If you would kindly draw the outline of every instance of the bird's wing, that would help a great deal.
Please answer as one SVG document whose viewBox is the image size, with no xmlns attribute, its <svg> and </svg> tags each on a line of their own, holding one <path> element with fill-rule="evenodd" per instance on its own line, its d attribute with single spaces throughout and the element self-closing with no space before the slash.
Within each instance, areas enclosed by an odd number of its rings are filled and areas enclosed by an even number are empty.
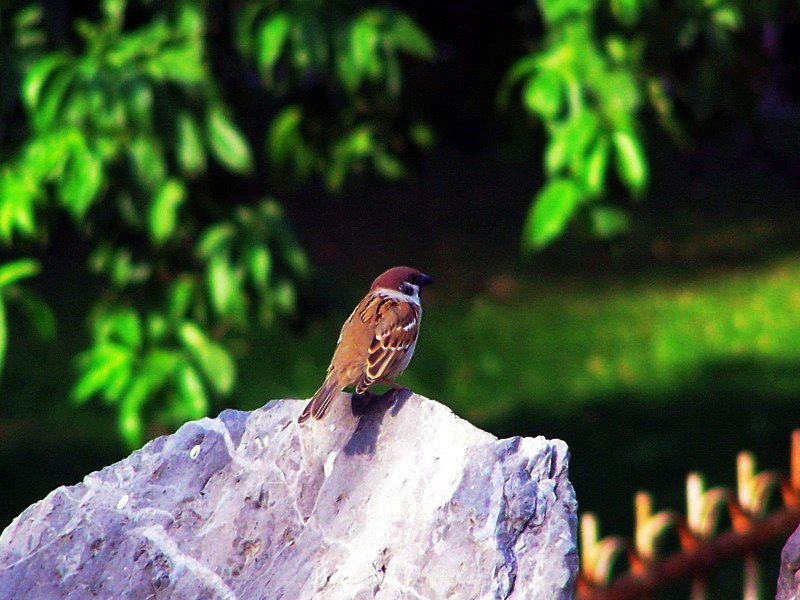
<svg viewBox="0 0 800 600">
<path fill-rule="evenodd" d="M 377 323 L 376 332 L 370 344 L 364 376 L 357 386 L 357 393 L 363 393 L 374 382 L 388 375 L 392 375 L 398 362 L 402 360 L 417 340 L 420 315 L 419 307 L 411 303 L 384 298 L 382 302 L 375 304 Z"/>
</svg>

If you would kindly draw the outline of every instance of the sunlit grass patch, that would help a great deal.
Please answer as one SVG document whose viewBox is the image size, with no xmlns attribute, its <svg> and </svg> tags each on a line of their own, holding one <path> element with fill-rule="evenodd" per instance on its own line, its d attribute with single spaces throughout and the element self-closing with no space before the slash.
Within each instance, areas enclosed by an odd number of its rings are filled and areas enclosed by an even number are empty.
<svg viewBox="0 0 800 600">
<path fill-rule="evenodd" d="M 783 364 L 800 360 L 800 260 L 788 259 L 759 270 L 747 270 L 687 278 L 653 278 L 633 284 L 601 288 L 588 284 L 563 290 L 554 287 L 503 303 L 481 296 L 464 305 L 441 304 L 426 311 L 424 337 L 406 381 L 476 421 L 524 406 L 563 414 L 594 398 L 618 394 L 663 398 L 708 365 L 746 360 Z M 779 388 L 800 397 L 800 389 Z"/>
</svg>

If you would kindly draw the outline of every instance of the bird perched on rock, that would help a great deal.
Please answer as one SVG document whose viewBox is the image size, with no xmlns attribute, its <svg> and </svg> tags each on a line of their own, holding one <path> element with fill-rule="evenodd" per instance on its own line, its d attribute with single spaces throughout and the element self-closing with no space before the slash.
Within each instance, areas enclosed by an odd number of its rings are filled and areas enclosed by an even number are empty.
<svg viewBox="0 0 800 600">
<path fill-rule="evenodd" d="M 411 267 L 398 266 L 387 270 L 374 280 L 369 291 L 345 322 L 323 384 L 304 408 L 298 419 L 299 424 L 310 418 L 322 419 L 328 411 L 331 402 L 343 389 L 354 386 L 356 394 L 364 394 L 373 383 L 387 384 L 396 389 L 402 389 L 393 382 L 407 367 L 412 357 L 418 336 L 422 312 L 419 296 L 419 292 L 422 287 L 432 282 L 432 278 Z"/>
</svg>

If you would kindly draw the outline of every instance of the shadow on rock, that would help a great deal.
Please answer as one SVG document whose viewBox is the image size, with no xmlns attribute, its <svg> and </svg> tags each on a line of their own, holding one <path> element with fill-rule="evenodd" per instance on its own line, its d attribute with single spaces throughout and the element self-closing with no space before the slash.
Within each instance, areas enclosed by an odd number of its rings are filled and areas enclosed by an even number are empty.
<svg viewBox="0 0 800 600">
<path fill-rule="evenodd" d="M 356 455 L 369 455 L 374 454 L 382 423 L 387 411 L 391 408 L 391 416 L 395 417 L 412 394 L 410 390 L 404 389 L 399 391 L 391 390 L 381 395 L 372 395 L 364 396 L 353 394 L 351 401 L 352 415 L 359 417 L 356 427 L 344 447 L 344 453 L 349 456 Z"/>
</svg>

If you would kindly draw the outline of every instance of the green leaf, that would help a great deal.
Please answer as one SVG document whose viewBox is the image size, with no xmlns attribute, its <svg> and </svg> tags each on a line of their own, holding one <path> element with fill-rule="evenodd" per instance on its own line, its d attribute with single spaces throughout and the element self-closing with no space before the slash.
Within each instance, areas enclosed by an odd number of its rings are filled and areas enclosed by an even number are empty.
<svg viewBox="0 0 800 600">
<path fill-rule="evenodd" d="M 610 145 L 607 137 L 603 135 L 598 138 L 584 161 L 584 168 L 582 174 L 582 180 L 587 193 L 592 197 L 597 197 L 603 192 L 605 185 L 605 179 L 610 151 Z"/>
<path fill-rule="evenodd" d="M 196 290 L 196 284 L 194 279 L 189 275 L 184 274 L 175 279 L 170 286 L 168 294 L 168 315 L 171 321 L 176 321 L 182 319 L 187 315 L 194 295 Z"/>
<path fill-rule="evenodd" d="M 375 149 L 374 142 L 374 133 L 369 125 L 361 125 L 351 130 L 336 141 L 332 151 L 332 156 L 325 173 L 325 182 L 329 190 L 338 191 L 344 183 L 348 170 L 352 170 L 354 166 L 361 169 L 362 159 L 374 153 Z"/>
<path fill-rule="evenodd" d="M 127 0 L 103 0 L 101 4 L 103 12 L 107 19 L 108 19 L 118 27 L 119 27 L 122 22 L 127 4 Z"/>
<path fill-rule="evenodd" d="M 34 191 L 30 185 L 26 185 L 18 170 L 13 170 L 8 167 L 0 168 L 0 238 L 7 244 L 11 243 L 17 218 L 18 205 L 21 203 L 29 207 Z"/>
<path fill-rule="evenodd" d="M 538 53 L 531 53 L 517 60 L 509 69 L 499 87 L 497 102 L 501 108 L 505 108 L 508 104 L 508 100 L 511 89 L 515 87 L 517 83 L 540 67 L 541 57 Z"/>
<path fill-rule="evenodd" d="M 523 89 L 523 101 L 528 110 L 546 120 L 552 120 L 561 112 L 563 105 L 563 88 L 561 75 L 551 70 L 543 69 L 536 76 L 529 78 Z"/>
<path fill-rule="evenodd" d="M 41 267 L 39 262 L 33 259 L 19 259 L 0 265 L 0 289 L 1 289 L 21 279 L 33 276 L 39 273 Z"/>
<path fill-rule="evenodd" d="M 47 134 L 35 136 L 26 147 L 22 155 L 23 164 L 20 165 L 20 172 L 26 171 L 33 180 L 57 180 L 62 177 L 65 166 L 70 158 L 73 147 L 81 142 L 80 134 L 72 128 L 61 128 Z"/>
<path fill-rule="evenodd" d="M 218 315 L 223 316 L 230 316 L 231 307 L 233 303 L 234 296 L 239 293 L 240 281 L 234 268 L 231 264 L 227 255 L 220 253 L 212 256 L 209 261 L 207 271 L 207 277 L 208 289 L 212 304 Z"/>
<path fill-rule="evenodd" d="M 189 44 L 202 50 L 203 44 L 202 36 L 206 35 L 206 8 L 198 3 L 190 2 L 188 3 L 181 3 L 177 12 L 177 17 L 175 21 L 176 31 L 186 38 Z"/>
<path fill-rule="evenodd" d="M 44 149 L 47 143 L 38 136 L 33 143 L 28 144 L 23 153 L 21 161 L 0 167 L 0 238 L 10 245 L 15 230 L 28 238 L 40 237 L 42 232 L 37 230 L 35 209 L 37 203 L 41 202 L 47 181 L 54 177 L 56 173 L 43 171 L 50 167 L 58 169 L 59 165 L 50 165 Z"/>
<path fill-rule="evenodd" d="M 121 400 L 118 418 L 118 426 L 121 434 L 127 445 L 131 448 L 135 448 L 141 445 L 143 440 L 143 426 L 141 408 L 151 391 L 152 380 L 145 374 L 140 374 L 135 377 Z"/>
<path fill-rule="evenodd" d="M 626 212 L 613 206 L 605 205 L 593 205 L 590 210 L 590 216 L 593 234 L 602 239 L 607 239 L 618 236 L 626 232 L 629 228 L 630 220 Z"/>
<path fill-rule="evenodd" d="M 236 377 L 236 371 L 235 364 L 229 353 L 220 345 L 211 341 L 203 330 L 194 323 L 187 321 L 181 325 L 178 333 L 180 340 L 195 360 L 212 387 L 220 394 L 228 394 L 234 385 Z"/>
<path fill-rule="evenodd" d="M 177 122 L 177 158 L 182 171 L 188 175 L 193 175 L 204 172 L 206 165 L 206 156 L 202 139 L 202 134 L 195 120 L 190 114 L 185 111 L 181 111 L 178 115 Z"/>
<path fill-rule="evenodd" d="M 82 219 L 88 209 L 97 197 L 104 178 L 102 161 L 88 147 L 82 139 L 81 141 L 72 147 L 71 155 L 63 177 L 60 182 L 59 189 L 64 207 L 77 219 Z"/>
<path fill-rule="evenodd" d="M 285 279 L 276 283 L 273 292 L 274 301 L 278 309 L 284 313 L 290 313 L 294 311 L 296 307 L 296 296 L 295 289 L 291 282 Z"/>
<path fill-rule="evenodd" d="M 28 110 L 33 113 L 38 105 L 41 93 L 49 76 L 58 68 L 68 63 L 70 59 L 68 54 L 64 52 L 55 52 L 44 55 L 31 65 L 22 83 L 22 96 Z"/>
<path fill-rule="evenodd" d="M 254 36 L 255 23 L 262 12 L 262 7 L 254 3 L 248 3 L 241 6 L 236 14 L 235 32 L 234 36 L 236 44 L 242 54 L 247 55 L 252 54 L 253 50 L 252 44 Z"/>
<path fill-rule="evenodd" d="M 742 28 L 743 22 L 742 15 L 738 7 L 731 5 L 723 5 L 712 12 L 712 20 L 719 28 L 734 32 Z"/>
<path fill-rule="evenodd" d="M 130 284 L 136 284 L 144 281 L 151 275 L 152 267 L 149 263 L 144 261 L 134 262 L 132 252 L 126 248 L 109 248 L 107 253 L 100 251 L 91 257 L 91 266 L 107 272 L 115 286 L 122 288 Z"/>
<path fill-rule="evenodd" d="M 43 11 L 41 5 L 37 4 L 30 4 L 21 8 L 14 14 L 13 21 L 13 29 L 31 29 L 41 24 Z"/>
<path fill-rule="evenodd" d="M 174 232 L 177 220 L 177 213 L 180 206 L 186 199 L 186 191 L 182 182 L 174 178 L 167 179 L 156 194 L 152 202 L 149 213 L 149 229 L 151 237 L 156 244 L 162 244 L 170 238 Z"/>
<path fill-rule="evenodd" d="M 613 141 L 616 152 L 616 162 L 617 172 L 624 183 L 636 194 L 640 194 L 646 186 L 648 178 L 648 166 L 644 150 L 638 138 L 628 131 L 615 131 L 613 135 Z"/>
<path fill-rule="evenodd" d="M 633 73 L 626 68 L 608 70 L 603 76 L 595 81 L 594 90 L 602 104 L 602 109 L 606 116 L 611 122 L 613 128 L 624 129 L 624 124 L 630 122 L 632 116 L 641 104 L 641 96 L 638 83 Z"/>
<path fill-rule="evenodd" d="M 375 154 L 375 134 L 370 125 L 361 125 L 354 128 L 337 140 L 333 147 L 331 160 L 326 171 L 325 182 L 330 190 L 336 191 L 342 188 L 348 171 L 362 168 L 362 159 Z"/>
<path fill-rule="evenodd" d="M 195 247 L 196 255 L 200 258 L 209 258 L 227 248 L 230 244 L 236 232 L 236 230 L 232 224 L 228 222 L 223 222 L 208 226 L 201 236 Z"/>
<path fill-rule="evenodd" d="M 594 0 L 536 0 L 542 15 L 549 24 L 554 24 L 554 23 L 572 15 L 582 15 L 590 12 L 594 4 Z"/>
<path fill-rule="evenodd" d="M 127 389 L 134 373 L 133 369 L 134 359 L 135 358 L 132 354 L 128 354 L 126 361 L 115 368 L 112 375 L 103 386 L 102 393 L 106 402 L 109 404 L 118 403 Z"/>
<path fill-rule="evenodd" d="M 149 378 L 150 382 L 150 389 L 156 390 L 162 387 L 171 376 L 175 375 L 183 361 L 182 353 L 177 350 L 160 348 L 156 347 L 148 352 L 144 359 L 141 372 Z"/>
<path fill-rule="evenodd" d="M 431 149 L 435 142 L 434 133 L 428 125 L 424 123 L 416 122 L 409 129 L 409 135 L 412 141 L 419 147 L 425 150 Z"/>
<path fill-rule="evenodd" d="M 130 308 L 121 308 L 100 317 L 97 325 L 100 339 L 117 341 L 130 348 L 137 349 L 141 348 L 143 336 L 141 320 L 137 312 Z"/>
<path fill-rule="evenodd" d="M 253 162 L 250 148 L 245 138 L 233 122 L 219 105 L 215 105 L 208 111 L 206 124 L 207 130 L 207 136 L 212 152 L 220 163 L 232 172 L 239 173 L 247 173 L 252 170 Z"/>
<path fill-rule="evenodd" d="M 142 408 L 147 399 L 159 391 L 163 386 L 167 378 L 174 373 L 180 361 L 179 356 L 174 352 L 157 349 L 147 354 L 140 368 L 121 397 L 118 419 L 118 425 L 123 438 L 130 447 L 136 447 L 142 443 L 144 432 L 142 414 Z"/>
<path fill-rule="evenodd" d="M 185 406 L 187 408 L 191 418 L 201 418 L 208 412 L 209 402 L 205 389 L 200 376 L 195 368 L 190 364 L 185 362 L 180 365 L 177 375 L 178 390 Z"/>
<path fill-rule="evenodd" d="M 302 277 L 308 274 L 310 269 L 307 257 L 301 246 L 295 241 L 293 241 L 284 248 L 284 253 L 285 259 L 292 271 L 297 276 Z"/>
<path fill-rule="evenodd" d="M 275 116 L 270 125 L 268 137 L 268 145 L 270 157 L 276 164 L 281 165 L 286 163 L 289 157 L 293 154 L 294 146 L 299 143 L 299 127 L 303 117 L 302 109 L 296 105 L 289 105 L 284 108 Z"/>
<path fill-rule="evenodd" d="M 635 25 L 640 16 L 643 0 L 610 0 L 610 6 L 613 16 L 622 24 L 628 27 Z"/>
<path fill-rule="evenodd" d="M 157 345 L 163 342 L 168 334 L 170 333 L 170 324 L 167 318 L 160 313 L 151 313 L 147 315 L 146 326 L 147 337 L 150 343 Z"/>
<path fill-rule="evenodd" d="M 573 172 L 579 172 L 581 165 L 585 159 L 585 154 L 590 144 L 597 136 L 599 129 L 599 119 L 593 111 L 586 109 L 579 112 L 563 124 L 559 123 L 551 127 L 551 139 L 545 152 L 545 167 L 548 175 L 552 176 L 568 165 Z"/>
<path fill-rule="evenodd" d="M 606 52 L 613 62 L 618 63 L 623 63 L 627 61 L 631 55 L 630 48 L 631 45 L 628 40 L 620 35 L 609 35 L 604 39 L 604 44 Z"/>
<path fill-rule="evenodd" d="M 406 170 L 402 162 L 382 148 L 376 148 L 373 154 L 373 162 L 377 171 L 384 177 L 391 180 L 395 179 L 399 179 L 405 176 Z"/>
<path fill-rule="evenodd" d="M 130 30 L 121 35 L 114 36 L 113 42 L 106 45 L 103 61 L 113 69 L 131 69 L 151 71 L 152 59 L 157 58 L 162 48 L 172 36 L 169 26 L 164 18 L 157 18 L 151 20 L 143 26 Z M 97 41 L 102 36 L 96 28 L 88 34 Z M 103 66 L 97 59 L 90 59 L 90 64 L 93 69 Z M 161 78 L 160 73 L 156 72 L 149 73 L 155 78 Z"/>
<path fill-rule="evenodd" d="M 5 302 L 1 294 L 0 297 L 0 373 L 2 372 L 2 368 L 4 365 L 5 356 L 7 348 L 8 337 L 6 316 Z"/>
<path fill-rule="evenodd" d="M 340 145 L 342 153 L 349 157 L 358 158 L 369 155 L 372 151 L 374 147 L 374 133 L 371 126 L 367 125 L 363 125 L 353 129 L 343 137 L 336 145 Z"/>
<path fill-rule="evenodd" d="M 380 35 L 377 23 L 370 15 L 364 15 L 353 23 L 351 30 L 351 50 L 356 68 L 363 74 L 375 79 L 381 73 L 382 67 L 378 50 Z"/>
<path fill-rule="evenodd" d="M 35 216 L 34 205 L 37 198 L 36 194 L 24 193 L 13 199 L 14 207 L 14 224 L 18 232 L 29 238 L 33 238 L 37 235 Z"/>
<path fill-rule="evenodd" d="M 360 84 L 362 78 L 362 74 L 355 63 L 353 53 L 347 48 L 337 53 L 336 58 L 337 72 L 344 89 L 351 94 L 355 92 Z"/>
<path fill-rule="evenodd" d="M 261 26 L 258 33 L 258 50 L 257 61 L 263 75 L 270 79 L 273 68 L 281 53 L 288 36 L 292 22 L 290 17 L 286 11 L 278 10 L 271 15 Z"/>
<path fill-rule="evenodd" d="M 548 176 L 553 176 L 568 163 L 569 155 L 569 146 L 570 138 L 568 130 L 568 125 L 555 125 L 552 129 L 550 139 L 545 150 L 544 160 L 546 172 Z"/>
<path fill-rule="evenodd" d="M 600 121 L 597 115 L 593 110 L 583 110 L 572 121 L 568 142 L 569 164 L 572 173 L 580 173 L 586 160 L 586 154 L 590 151 L 592 143 L 598 138 Z"/>
<path fill-rule="evenodd" d="M 132 163 L 138 183 L 146 187 L 154 188 L 162 183 L 166 176 L 167 172 L 166 160 L 160 142 L 155 136 L 145 135 L 136 135 L 127 143 L 127 151 Z"/>
<path fill-rule="evenodd" d="M 205 81 L 207 76 L 202 57 L 202 45 L 189 39 L 181 45 L 160 48 L 146 64 L 146 71 L 157 81 L 170 81 L 185 86 L 201 84 Z"/>
<path fill-rule="evenodd" d="M 380 37 L 377 24 L 369 12 L 352 21 L 349 34 L 349 47 L 347 53 L 349 57 L 348 63 L 343 66 L 344 72 L 342 81 L 349 92 L 353 93 L 365 78 L 374 79 L 378 78 L 383 70 L 378 48 Z"/>
<path fill-rule="evenodd" d="M 145 130 L 150 129 L 153 115 L 154 95 L 152 84 L 152 80 L 139 78 L 129 82 L 125 87 L 125 97 L 132 120 L 138 125 L 140 130 Z"/>
<path fill-rule="evenodd" d="M 37 336 L 43 341 L 49 341 L 55 338 L 56 332 L 56 323 L 55 316 L 52 310 L 38 293 L 26 288 L 18 287 L 14 299 L 20 306 L 27 315 Z"/>
<path fill-rule="evenodd" d="M 101 273 L 107 271 L 109 268 L 113 259 L 114 253 L 114 248 L 110 243 L 101 242 L 91 253 L 89 256 L 88 263 L 89 269 L 94 273 Z"/>
<path fill-rule="evenodd" d="M 417 57 L 427 59 L 432 59 L 436 53 L 432 41 L 428 36 L 411 17 L 404 13 L 397 13 L 390 22 L 387 33 L 391 38 L 396 48 Z"/>
<path fill-rule="evenodd" d="M 74 64 L 68 64 L 63 68 L 58 68 L 49 79 L 43 89 L 41 89 L 36 107 L 32 111 L 32 119 L 35 129 L 41 132 L 50 131 L 56 126 L 57 121 L 66 102 L 69 89 L 75 78 L 76 69 Z"/>
<path fill-rule="evenodd" d="M 119 388 L 125 386 L 129 380 L 132 362 L 134 357 L 130 348 L 114 344 L 101 343 L 96 345 L 86 352 L 78 356 L 81 374 L 71 393 L 72 401 L 80 405 L 102 390 L 109 399 L 116 399 L 119 395 Z M 112 385 L 115 389 L 113 394 L 109 394 L 107 388 Z"/>
<path fill-rule="evenodd" d="M 583 193 L 579 185 L 569 179 L 557 178 L 548 182 L 538 194 L 530 211 L 524 227 L 524 236 L 523 244 L 526 249 L 541 249 L 562 233 L 570 219 L 583 199 Z"/>
<path fill-rule="evenodd" d="M 267 289 L 272 266 L 272 259 L 271 254 L 267 248 L 260 244 L 252 244 L 248 249 L 246 255 L 247 266 L 249 270 L 253 284 L 256 288 L 263 291 Z"/>
</svg>

